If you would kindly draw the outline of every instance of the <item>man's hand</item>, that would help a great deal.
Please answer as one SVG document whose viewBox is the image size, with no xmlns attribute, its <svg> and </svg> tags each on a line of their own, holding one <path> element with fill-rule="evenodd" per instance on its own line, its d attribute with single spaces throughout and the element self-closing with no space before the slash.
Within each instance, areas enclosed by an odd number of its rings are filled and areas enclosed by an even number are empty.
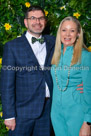
<svg viewBox="0 0 91 136">
<path fill-rule="evenodd" d="M 86 122 L 85 122 L 84 122 L 80 130 L 79 136 L 91 136 L 91 129 L 89 124 L 88 126 Z"/>
<path fill-rule="evenodd" d="M 11 129 L 13 131 L 15 129 L 16 123 L 15 119 L 11 119 L 9 120 L 5 120 L 4 123 L 6 126 L 7 127 L 9 128 L 7 129 Z"/>
</svg>

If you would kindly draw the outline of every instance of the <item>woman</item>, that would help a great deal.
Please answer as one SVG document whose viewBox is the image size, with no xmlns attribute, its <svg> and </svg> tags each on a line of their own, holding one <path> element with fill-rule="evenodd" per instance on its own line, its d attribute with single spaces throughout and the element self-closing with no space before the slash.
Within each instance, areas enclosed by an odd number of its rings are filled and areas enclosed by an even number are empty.
<svg viewBox="0 0 91 136">
<path fill-rule="evenodd" d="M 72 17 L 67 17 L 62 20 L 62 21 L 59 26 L 56 39 L 56 43 L 54 53 L 52 60 L 52 65 L 51 72 L 53 80 L 54 87 L 53 92 L 53 96 L 51 113 L 51 117 L 54 130 L 56 136 L 91 136 L 91 132 L 90 128 L 91 122 L 91 53 L 87 51 L 87 49 L 83 42 L 83 32 L 80 24 L 78 20 Z M 83 82 L 83 93 L 81 90 L 77 91 L 77 85 Z"/>
</svg>

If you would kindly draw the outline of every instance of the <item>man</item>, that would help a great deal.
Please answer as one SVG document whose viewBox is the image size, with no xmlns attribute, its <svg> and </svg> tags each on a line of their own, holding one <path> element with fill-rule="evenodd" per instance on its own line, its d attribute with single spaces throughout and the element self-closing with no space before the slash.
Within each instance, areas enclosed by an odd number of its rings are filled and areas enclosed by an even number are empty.
<svg viewBox="0 0 91 136">
<path fill-rule="evenodd" d="M 50 112 L 52 89 L 52 81 L 50 73 L 50 65 L 54 47 L 55 39 L 53 36 L 49 36 L 47 35 L 43 36 L 42 33 L 46 25 L 45 13 L 44 12 L 42 8 L 38 6 L 31 6 L 27 11 L 25 16 L 24 23 L 27 29 L 27 32 L 23 34 L 20 38 L 15 39 L 7 43 L 6 44 L 4 50 L 2 66 L 1 79 L 2 102 L 3 110 L 3 117 L 5 120 L 5 124 L 9 129 L 9 136 L 50 136 Z"/>
</svg>

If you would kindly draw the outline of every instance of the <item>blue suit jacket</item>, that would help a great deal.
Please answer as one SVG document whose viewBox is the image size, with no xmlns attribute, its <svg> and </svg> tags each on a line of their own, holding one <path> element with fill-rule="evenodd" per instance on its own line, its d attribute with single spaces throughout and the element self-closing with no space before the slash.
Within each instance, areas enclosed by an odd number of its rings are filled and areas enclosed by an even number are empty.
<svg viewBox="0 0 91 136">
<path fill-rule="evenodd" d="M 33 119 L 39 117 L 43 109 L 45 98 L 45 82 L 46 82 L 49 88 L 50 92 L 51 95 L 52 93 L 53 86 L 52 79 L 50 73 L 49 67 L 51 66 L 51 60 L 54 48 L 55 39 L 53 36 L 45 35 L 44 38 L 45 38 L 47 54 L 45 64 L 45 69 L 43 70 L 41 70 L 38 62 L 24 34 L 22 36 L 7 43 L 6 44 L 4 49 L 3 60 L 2 65 L 3 65 L 1 73 L 1 94 L 3 110 L 3 118 L 9 118 L 19 116 L 17 117 L 31 118 Z M 48 71 L 47 69 L 48 67 Z"/>
</svg>

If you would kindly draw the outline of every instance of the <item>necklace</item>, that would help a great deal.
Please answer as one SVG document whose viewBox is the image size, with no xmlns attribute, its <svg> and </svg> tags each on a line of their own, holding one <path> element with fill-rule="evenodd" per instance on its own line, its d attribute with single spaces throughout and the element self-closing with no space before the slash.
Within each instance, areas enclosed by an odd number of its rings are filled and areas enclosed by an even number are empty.
<svg viewBox="0 0 91 136">
<path fill-rule="evenodd" d="M 71 66 L 71 62 L 70 65 L 68 72 L 68 77 L 65 88 L 63 89 L 62 90 L 59 84 L 57 75 L 56 68 L 58 67 L 55 67 L 55 73 L 54 71 L 55 75 L 56 81 L 58 89 L 63 92 L 66 91 L 67 88 L 69 83 L 70 72 Z M 73 54 L 72 57 L 73 59 Z"/>
</svg>

